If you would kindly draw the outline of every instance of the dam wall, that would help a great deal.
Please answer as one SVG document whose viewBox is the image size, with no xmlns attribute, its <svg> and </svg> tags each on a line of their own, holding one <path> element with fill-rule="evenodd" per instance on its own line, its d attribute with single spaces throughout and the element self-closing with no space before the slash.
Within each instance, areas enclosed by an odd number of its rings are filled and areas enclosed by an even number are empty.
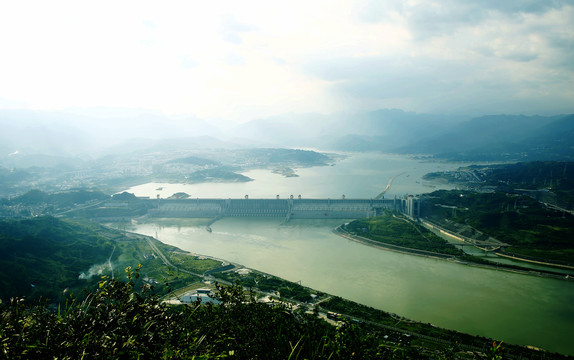
<svg viewBox="0 0 574 360">
<path fill-rule="evenodd" d="M 162 199 L 160 200 L 152 200 L 153 206 L 148 212 L 149 217 L 162 218 L 214 218 L 222 215 L 223 208 L 223 200 L 219 199 L 183 200 L 166 200 Z"/>
<path fill-rule="evenodd" d="M 402 211 L 404 206 L 403 202 L 399 199 L 382 199 L 378 200 L 370 199 L 246 199 L 166 199 L 148 200 L 150 204 L 148 212 L 149 217 L 184 218 L 246 217 L 277 217 L 289 219 L 308 219 L 315 218 L 348 219 L 370 217 L 381 213 L 383 209 L 388 209 Z"/>
</svg>

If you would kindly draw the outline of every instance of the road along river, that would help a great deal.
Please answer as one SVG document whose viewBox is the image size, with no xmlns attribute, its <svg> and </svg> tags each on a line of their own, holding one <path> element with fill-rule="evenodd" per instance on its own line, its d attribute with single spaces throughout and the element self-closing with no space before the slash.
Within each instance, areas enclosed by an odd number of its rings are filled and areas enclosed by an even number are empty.
<svg viewBox="0 0 574 360">
<path fill-rule="evenodd" d="M 204 226 L 205 220 L 168 220 L 136 225 L 130 230 L 140 233 L 158 237 L 161 241 L 195 253 L 210 255 L 279 276 L 292 281 L 300 281 L 306 286 L 413 319 L 473 334 L 491 337 L 513 343 L 539 346 L 550 350 L 574 354 L 571 336 L 574 325 L 574 282 L 479 268 L 452 263 L 447 261 L 416 256 L 378 249 L 351 241 L 334 234 L 331 230 L 340 223 L 334 220 L 294 220 L 286 225 L 281 225 L 282 219 L 228 218 L 212 224 L 212 233 L 208 233 Z"/>
</svg>

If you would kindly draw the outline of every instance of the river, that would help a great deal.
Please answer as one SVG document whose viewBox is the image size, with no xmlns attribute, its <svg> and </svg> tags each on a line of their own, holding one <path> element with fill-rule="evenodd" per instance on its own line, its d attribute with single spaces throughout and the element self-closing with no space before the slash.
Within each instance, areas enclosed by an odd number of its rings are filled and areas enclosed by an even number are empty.
<svg viewBox="0 0 574 360">
<path fill-rule="evenodd" d="M 574 343 L 570 340 L 574 327 L 574 282 L 459 265 L 446 261 L 377 249 L 342 238 L 331 232 L 342 220 L 293 220 L 283 226 L 280 219 L 246 218 L 225 218 L 213 224 L 211 234 L 205 230 L 206 219 L 168 219 L 134 225 L 132 231 L 158 237 L 161 241 L 198 254 L 210 255 L 288 279 L 316 289 L 416 320 L 472 334 L 490 337 L 512 343 L 535 346 L 567 354 L 574 354 Z M 248 193 L 251 198 L 295 195 L 335 198 L 344 194 L 349 198 L 372 198 L 383 190 L 392 176 L 406 172 L 395 179 L 386 196 L 428 192 L 434 190 L 420 178 L 426 172 L 456 168 L 458 164 L 423 162 L 400 156 L 376 154 L 355 154 L 332 166 L 298 169 L 299 178 L 288 178 L 263 170 L 245 172 L 256 181 L 239 184 L 145 184 L 127 190 L 139 196 L 168 196 L 181 190 L 195 197 L 241 197 Z"/>
</svg>

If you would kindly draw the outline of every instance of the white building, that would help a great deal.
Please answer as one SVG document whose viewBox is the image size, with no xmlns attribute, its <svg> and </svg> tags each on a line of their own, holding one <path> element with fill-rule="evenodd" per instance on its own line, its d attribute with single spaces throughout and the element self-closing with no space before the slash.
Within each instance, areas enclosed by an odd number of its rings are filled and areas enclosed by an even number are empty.
<svg viewBox="0 0 574 360">
<path fill-rule="evenodd" d="M 201 302 L 205 304 L 208 303 L 219 304 L 220 302 L 218 300 L 211 297 L 212 293 L 211 289 L 205 288 L 200 288 L 202 289 L 197 289 L 191 292 L 184 294 L 181 300 L 182 303 L 189 304 L 196 302 L 199 299 L 201 299 Z"/>
</svg>

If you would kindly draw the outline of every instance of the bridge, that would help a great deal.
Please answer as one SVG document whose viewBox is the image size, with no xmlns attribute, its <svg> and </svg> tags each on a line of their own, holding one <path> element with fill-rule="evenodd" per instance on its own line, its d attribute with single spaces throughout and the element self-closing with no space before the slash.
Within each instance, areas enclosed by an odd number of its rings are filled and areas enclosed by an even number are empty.
<svg viewBox="0 0 574 360">
<path fill-rule="evenodd" d="M 309 219 L 313 218 L 332 219 L 353 219 L 369 217 L 380 215 L 384 209 L 389 209 L 408 213 L 419 207 L 413 205 L 413 197 L 389 199 L 308 199 L 297 198 L 279 199 L 251 199 L 247 197 L 240 199 L 149 199 L 148 216 L 159 218 L 211 218 L 234 217 L 277 217 L 284 218 L 287 222 L 291 219 Z"/>
</svg>

